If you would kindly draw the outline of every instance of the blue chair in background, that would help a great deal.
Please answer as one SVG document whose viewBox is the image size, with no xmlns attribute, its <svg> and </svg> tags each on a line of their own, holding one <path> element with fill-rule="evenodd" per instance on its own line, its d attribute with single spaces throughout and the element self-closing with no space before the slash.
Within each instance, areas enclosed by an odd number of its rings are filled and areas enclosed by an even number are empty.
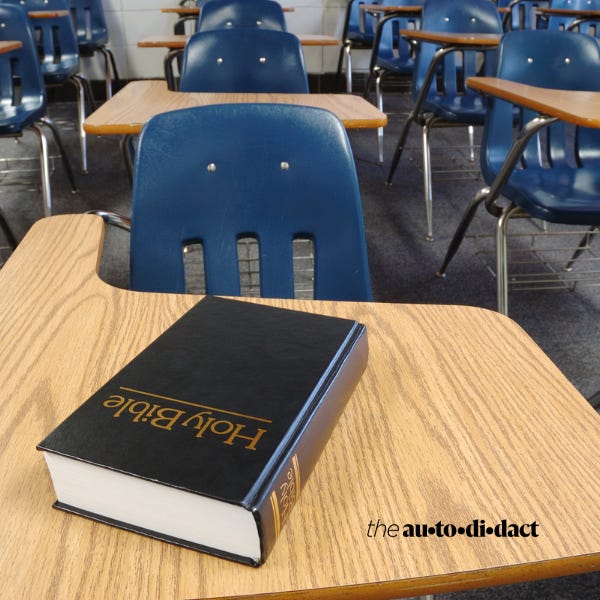
<svg viewBox="0 0 600 600">
<path fill-rule="evenodd" d="M 454 236 L 439 274 L 444 275 L 466 232 L 480 204 L 484 203 L 488 211 L 500 220 L 496 227 L 498 311 L 508 313 L 507 243 L 506 239 L 509 220 L 514 217 L 534 217 L 548 222 L 596 227 L 600 224 L 600 130 L 579 127 L 574 130 L 564 122 L 529 111 L 502 100 L 491 98 L 484 129 L 481 151 L 481 169 L 487 186 L 478 193 L 465 213 Z M 534 86 L 567 90 L 600 91 L 600 46 L 595 38 L 581 33 L 550 30 L 508 32 L 502 41 L 497 77 Z M 513 136 L 516 112 L 521 133 L 516 141 Z M 509 199 L 508 204 L 498 200 L 502 197 Z"/>
<path fill-rule="evenodd" d="M 596 16 L 579 16 L 575 17 L 566 15 L 556 15 L 552 14 L 544 17 L 545 28 L 549 29 L 567 31 L 578 31 L 582 33 L 586 33 L 595 37 L 600 38 L 600 17 Z M 600 10 L 600 0 L 551 0 L 548 8 L 557 9 L 565 9 L 581 11 L 591 10 L 589 11 Z"/>
<path fill-rule="evenodd" d="M 202 246 L 205 293 L 238 296 L 241 290 L 239 244 L 240 238 L 253 238 L 256 242 L 261 296 L 289 298 L 297 296 L 293 246 L 299 240 L 309 241 L 313 248 L 313 297 L 319 299 L 365 301 L 372 300 L 361 200 L 351 147 L 344 126 L 332 113 L 318 108 L 278 104 L 227 104 L 186 109 L 157 115 L 143 127 L 136 159 L 131 212 L 131 288 L 138 291 L 186 292 L 184 250 L 193 243 Z"/>
<path fill-rule="evenodd" d="M 119 79 L 116 62 L 112 51 L 107 47 L 108 37 L 108 31 L 102 1 L 98 0 L 69 0 L 69 4 L 76 34 L 80 57 L 89 57 L 98 53 L 102 54 L 104 61 L 105 84 L 107 100 L 112 96 L 112 85 L 113 75 L 115 80 Z"/>
<path fill-rule="evenodd" d="M 78 118 L 77 125 L 81 158 L 81 169 L 85 174 L 88 169 L 86 135 L 83 125 L 85 118 L 86 95 L 93 109 L 94 101 L 90 83 L 79 71 L 79 53 L 77 40 L 69 10 L 68 0 L 4 0 L 8 3 L 21 5 L 28 11 L 61 11 L 67 13 L 63 16 L 29 19 L 40 60 L 40 66 L 44 81 L 47 86 L 63 85 L 69 82 L 75 86 L 77 93 Z"/>
<path fill-rule="evenodd" d="M 301 45 L 297 37 L 287 32 L 255 28 L 241 28 L 239 29 L 221 29 L 197 32 L 191 36 L 186 45 L 183 56 L 179 90 L 189 92 L 248 92 L 309 93 L 308 82 Z"/>
<path fill-rule="evenodd" d="M 7 53 L 0 54 L 0 135 L 20 137 L 25 129 L 31 128 L 40 139 L 40 165 L 42 184 L 42 198 L 45 217 L 52 213 L 52 199 L 50 183 L 50 172 L 48 144 L 44 131 L 44 125 L 51 130 L 60 152 L 64 167 L 73 191 L 77 191 L 70 165 L 57 128 L 47 115 L 47 100 L 36 47 L 26 12 L 20 5 L 0 4 L 0 41 L 16 40 L 22 42 L 22 47 Z"/>
<path fill-rule="evenodd" d="M 396 147 L 386 182 L 390 185 L 403 151 L 410 127 L 413 122 L 421 126 L 424 188 L 427 223 L 427 239 L 433 240 L 431 156 L 429 138 L 431 128 L 458 125 L 471 126 L 482 125 L 486 114 L 486 103 L 482 97 L 466 87 L 465 82 L 469 76 L 495 73 L 495 48 L 457 45 L 442 46 L 435 43 L 419 42 L 416 47 L 416 54 L 412 85 L 414 105 L 405 123 Z M 502 34 L 502 23 L 496 6 L 489 0 L 471 0 L 467 2 L 449 2 L 445 0 L 426 0 L 422 11 L 421 28 L 430 31 L 481 34 Z"/>
<path fill-rule="evenodd" d="M 200 15 L 197 22 L 196 31 L 204 31 L 213 29 L 228 28 L 253 27 L 283 31 L 287 30 L 285 18 L 281 5 L 273 0 L 209 0 L 203 3 Z"/>
<path fill-rule="evenodd" d="M 380 19 L 377 24 L 369 68 L 369 75 L 366 82 L 364 95 L 367 99 L 370 94 L 373 81 L 375 81 L 376 104 L 383 113 L 383 102 L 382 85 L 385 79 L 390 76 L 406 77 L 412 75 L 414 69 L 415 55 L 414 49 L 410 43 L 399 34 L 401 30 L 420 29 L 420 11 L 414 13 L 398 16 L 391 15 Z M 421 6 L 425 0 L 385 0 L 381 5 L 408 6 Z M 383 163 L 383 128 L 378 128 L 378 153 L 379 163 Z"/>
<path fill-rule="evenodd" d="M 337 69 L 337 76 L 340 77 L 343 68 L 344 56 L 346 57 L 346 89 L 348 93 L 352 93 L 352 60 L 351 53 L 353 49 L 372 50 L 375 35 L 376 19 L 368 13 L 360 10 L 360 6 L 366 4 L 380 4 L 379 0 L 370 1 L 358 0 L 348 0 L 345 16 L 342 34 L 342 44 L 339 55 Z"/>
<path fill-rule="evenodd" d="M 529 30 L 533 29 L 544 28 L 545 24 L 537 12 L 537 8 L 544 8 L 549 6 L 549 0 L 498 0 L 498 6 L 507 9 L 503 16 L 503 26 L 505 31 L 518 30 Z"/>
</svg>

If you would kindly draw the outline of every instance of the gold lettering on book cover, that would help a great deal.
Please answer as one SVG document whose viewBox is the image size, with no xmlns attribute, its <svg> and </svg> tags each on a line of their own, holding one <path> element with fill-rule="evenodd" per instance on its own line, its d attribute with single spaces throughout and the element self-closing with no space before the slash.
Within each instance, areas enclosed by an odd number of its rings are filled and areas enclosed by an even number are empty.
<svg viewBox="0 0 600 600">
<path fill-rule="evenodd" d="M 218 437 L 225 445 L 237 445 L 251 451 L 255 450 L 262 437 L 268 430 L 264 427 L 257 427 L 255 422 L 270 424 L 271 420 L 235 412 L 166 397 L 128 388 L 120 388 L 130 394 L 113 394 L 104 400 L 103 407 L 113 410 L 113 418 L 125 418 L 134 423 L 144 423 L 155 428 L 170 431 L 177 427 L 189 428 L 195 431 L 194 438 L 199 439 L 209 437 Z M 135 396 L 152 397 L 154 401 L 142 400 Z M 177 408 L 165 405 L 165 401 L 176 404 Z M 191 411 L 188 406 L 205 409 Z M 184 405 L 187 409 L 179 408 Z"/>
<path fill-rule="evenodd" d="M 279 535 L 282 526 L 286 520 L 300 494 L 301 486 L 300 470 L 298 456 L 294 454 L 291 464 L 285 473 L 283 482 L 279 484 L 279 488 L 272 491 L 270 499 L 273 510 L 274 523 L 276 535 Z"/>
</svg>

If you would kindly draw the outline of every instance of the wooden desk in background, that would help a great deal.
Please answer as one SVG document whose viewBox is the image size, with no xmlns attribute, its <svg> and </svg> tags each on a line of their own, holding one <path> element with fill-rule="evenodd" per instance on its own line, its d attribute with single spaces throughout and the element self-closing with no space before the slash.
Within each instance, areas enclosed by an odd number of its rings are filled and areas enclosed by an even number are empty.
<svg viewBox="0 0 600 600">
<path fill-rule="evenodd" d="M 178 7 L 165 7 L 161 8 L 161 12 L 165 13 L 176 14 L 179 16 L 196 16 L 200 14 L 201 8 L 197 6 L 180 6 Z M 282 7 L 283 12 L 295 12 L 295 7 Z"/>
<path fill-rule="evenodd" d="M 176 90 L 175 79 L 173 72 L 173 61 L 181 55 L 190 36 L 186 34 L 159 34 L 144 38 L 137 43 L 138 47 L 143 48 L 165 48 L 167 52 L 163 61 L 163 65 L 165 76 L 169 89 Z M 337 46 L 341 41 L 337 38 L 329 35 L 313 34 L 296 34 L 302 46 Z"/>
<path fill-rule="evenodd" d="M 512 320 L 485 309 L 459 306 L 276 300 L 254 300 L 264 303 L 356 319 L 367 325 L 370 349 L 369 364 L 265 565 L 256 569 L 151 539 L 53 509 L 54 494 L 42 455 L 35 450 L 36 443 L 198 300 L 198 296 L 131 292 L 105 285 L 96 275 L 104 227 L 102 219 L 89 215 L 63 215 L 37 221 L 0 272 L 0 332 L 2 397 L 0 427 L 0 519 L 0 573 L 6 598 L 108 599 L 242 598 L 266 593 L 268 598 L 381 599 L 450 591 L 600 570 L 600 417 L 536 345 Z M 493 527 L 504 519 L 515 524 L 538 524 L 538 537 L 406 537 L 375 532 L 368 524 L 415 524 L 469 526 L 474 520 Z"/>
<path fill-rule="evenodd" d="M 535 12 L 545 18 L 556 16 L 569 17 L 573 19 L 567 27 L 567 30 L 571 30 L 578 27 L 580 24 L 591 21 L 600 21 L 600 10 L 570 9 L 565 8 L 537 7 Z"/>
<path fill-rule="evenodd" d="M 149 36 L 138 41 L 137 46 L 141 48 L 163 48 L 172 50 L 183 49 L 189 38 L 188 34 L 160 34 Z M 296 34 L 302 46 L 335 46 L 340 44 L 340 39 L 329 35 L 315 34 Z"/>
<path fill-rule="evenodd" d="M 32 11 L 28 11 L 28 17 L 31 19 L 43 19 L 60 18 L 69 16 L 70 14 L 69 10 L 34 10 Z"/>
<path fill-rule="evenodd" d="M 600 128 L 600 92 L 566 90 L 542 88 L 495 77 L 472 77 L 467 80 L 467 86 L 482 93 L 497 97 L 531 109 L 543 115 L 557 118 L 584 127 Z"/>
<path fill-rule="evenodd" d="M 18 49 L 22 47 L 22 42 L 17 40 L 8 40 L 4 41 L 0 41 L 0 53 L 6 53 Z"/>
<path fill-rule="evenodd" d="M 342 121 L 347 129 L 360 128 L 375 128 L 387 125 L 387 116 L 362 97 L 343 94 L 280 94 L 258 93 L 213 93 L 175 92 L 168 90 L 165 80 L 132 81 L 85 119 L 84 128 L 87 133 L 99 135 L 134 135 L 140 133 L 145 122 L 156 114 L 178 109 L 213 104 L 252 102 L 298 104 L 323 108 L 331 111 Z"/>
<path fill-rule="evenodd" d="M 151 117 L 159 113 L 185 108 L 214 104 L 247 102 L 284 103 L 312 106 L 326 109 L 334 113 L 343 123 L 347 129 L 384 127 L 387 123 L 387 116 L 362 97 L 345 94 L 289 94 L 247 93 L 203 93 L 170 91 L 164 80 L 132 81 L 85 119 L 84 130 L 88 133 L 99 135 L 124 135 L 122 147 L 130 183 L 133 179 L 133 168 L 129 137 L 140 133 L 143 126 Z"/>
</svg>

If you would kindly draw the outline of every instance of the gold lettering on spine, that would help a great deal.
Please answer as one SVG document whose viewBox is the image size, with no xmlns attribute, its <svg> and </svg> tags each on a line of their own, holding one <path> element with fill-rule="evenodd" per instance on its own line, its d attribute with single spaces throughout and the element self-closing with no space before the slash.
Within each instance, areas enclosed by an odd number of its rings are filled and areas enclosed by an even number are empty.
<svg viewBox="0 0 600 600">
<path fill-rule="evenodd" d="M 291 464 L 284 476 L 284 480 L 279 486 L 279 496 L 276 489 L 271 494 L 270 499 L 273 511 L 274 521 L 276 535 L 279 535 L 282 525 L 287 518 L 299 496 L 301 487 L 300 466 L 297 454 L 293 455 Z"/>
<path fill-rule="evenodd" d="M 270 499 L 273 513 L 275 533 L 276 537 L 278 537 L 281 529 L 281 520 L 279 510 L 279 505 L 275 489 L 271 494 Z"/>
</svg>

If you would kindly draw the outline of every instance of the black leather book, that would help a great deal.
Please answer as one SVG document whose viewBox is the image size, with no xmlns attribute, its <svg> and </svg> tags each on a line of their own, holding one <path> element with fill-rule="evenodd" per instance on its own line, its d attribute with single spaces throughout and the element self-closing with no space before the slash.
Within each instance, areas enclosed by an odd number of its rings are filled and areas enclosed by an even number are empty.
<svg viewBox="0 0 600 600">
<path fill-rule="evenodd" d="M 207 296 L 191 309 L 95 393 L 37 446 L 45 455 L 54 486 L 58 508 L 150 536 L 256 566 L 263 564 L 367 363 L 368 347 L 365 326 L 350 320 Z"/>
</svg>

